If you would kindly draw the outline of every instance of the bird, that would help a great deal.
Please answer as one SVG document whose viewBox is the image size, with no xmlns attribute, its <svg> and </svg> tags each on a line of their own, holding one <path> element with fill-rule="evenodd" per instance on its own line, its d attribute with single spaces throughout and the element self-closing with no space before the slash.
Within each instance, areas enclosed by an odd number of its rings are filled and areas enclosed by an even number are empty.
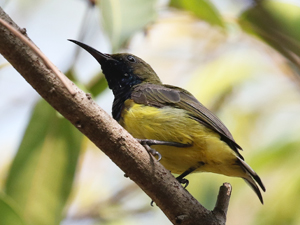
<svg viewBox="0 0 300 225">
<path fill-rule="evenodd" d="M 127 53 L 105 54 L 79 41 L 68 39 L 87 51 L 97 60 L 108 83 L 108 87 L 112 90 L 114 97 L 112 108 L 112 117 L 135 138 L 139 140 L 144 146 L 151 145 L 156 145 L 153 153 L 159 155 L 161 164 L 168 170 L 175 174 L 180 174 L 176 179 L 181 183 L 189 184 L 184 177 L 193 172 L 210 172 L 235 177 L 241 177 L 254 191 L 263 205 L 263 198 L 259 186 L 263 191 L 267 191 L 261 179 L 253 169 L 245 162 L 243 157 L 239 151 L 243 149 L 238 145 L 229 131 L 216 115 L 199 102 L 192 94 L 182 88 L 162 83 L 159 77 L 149 64 L 140 58 L 132 54 Z"/>
</svg>

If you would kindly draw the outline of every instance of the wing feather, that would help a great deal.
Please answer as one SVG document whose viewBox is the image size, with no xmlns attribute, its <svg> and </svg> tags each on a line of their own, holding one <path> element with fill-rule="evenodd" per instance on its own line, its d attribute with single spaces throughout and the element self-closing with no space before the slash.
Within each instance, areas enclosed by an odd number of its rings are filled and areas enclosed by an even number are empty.
<svg viewBox="0 0 300 225">
<path fill-rule="evenodd" d="M 220 134 L 222 140 L 228 144 L 231 149 L 237 153 L 239 157 L 243 159 L 243 158 L 238 151 L 238 149 L 242 150 L 242 148 L 236 143 L 231 134 L 224 124 L 209 110 L 204 106 L 191 94 L 185 90 L 180 88 L 169 85 L 158 85 L 147 83 L 146 84 L 138 85 L 132 90 L 131 97 L 136 103 L 141 104 L 152 106 L 160 108 L 166 106 L 171 106 L 182 109 L 187 110 L 190 116 L 197 121 L 211 129 Z"/>
</svg>

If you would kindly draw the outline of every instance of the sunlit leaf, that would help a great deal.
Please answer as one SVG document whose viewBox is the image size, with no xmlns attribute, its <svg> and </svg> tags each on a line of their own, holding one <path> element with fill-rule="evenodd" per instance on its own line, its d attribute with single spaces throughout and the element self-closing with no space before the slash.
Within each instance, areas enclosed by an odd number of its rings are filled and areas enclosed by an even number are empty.
<svg viewBox="0 0 300 225">
<path fill-rule="evenodd" d="M 59 224 L 62 216 L 62 211 L 69 195 L 73 180 L 78 157 L 81 146 L 82 138 L 82 134 L 72 126 L 70 122 L 63 118 L 57 117 L 56 111 L 43 100 L 36 105 L 20 146 L 10 169 L 6 185 L 6 193 L 16 201 L 27 221 L 33 224 L 39 225 L 48 224 Z"/>
<path fill-rule="evenodd" d="M 282 1 L 266 1 L 265 4 L 267 6 L 265 6 L 268 11 L 278 22 L 281 25 L 282 29 L 286 30 L 290 36 L 291 39 L 293 39 L 298 42 L 300 41 L 300 28 L 299 30 L 300 22 L 300 7 L 299 5 L 286 3 Z"/>
<path fill-rule="evenodd" d="M 240 18 L 240 24 L 243 29 L 247 32 L 254 34 L 262 39 L 283 55 L 293 63 L 300 69 L 300 34 L 299 30 L 300 24 L 300 7 L 280 2 L 268 1 L 264 1 L 260 4 L 258 4 L 243 13 Z M 297 15 L 291 19 L 290 15 L 291 10 L 293 11 L 293 15 Z"/>
<path fill-rule="evenodd" d="M 113 53 L 114 52 L 121 48 L 135 32 L 140 30 L 144 28 L 148 23 L 153 22 L 156 16 L 155 10 L 156 0 L 101 0 L 98 5 L 100 9 L 102 15 L 102 19 L 103 25 L 109 37 L 112 44 Z"/>
<path fill-rule="evenodd" d="M 209 1 L 205 0 L 171 0 L 170 5 L 170 6 L 192 12 L 194 15 L 203 20 L 213 25 L 217 25 L 223 27 L 224 27 L 224 25 L 223 21 L 216 8 Z"/>
<path fill-rule="evenodd" d="M 3 193 L 0 193 L 0 225 L 25 225 L 27 224 L 21 214 L 16 203 L 8 196 Z"/>
</svg>

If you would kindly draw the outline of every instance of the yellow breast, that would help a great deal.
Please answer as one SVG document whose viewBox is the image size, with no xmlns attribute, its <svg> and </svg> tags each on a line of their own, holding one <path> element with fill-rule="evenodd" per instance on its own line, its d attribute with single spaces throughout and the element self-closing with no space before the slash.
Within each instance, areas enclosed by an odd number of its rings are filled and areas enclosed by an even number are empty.
<svg viewBox="0 0 300 225">
<path fill-rule="evenodd" d="M 219 173 L 231 176 L 240 176 L 240 172 L 237 172 L 235 167 L 231 168 L 235 161 L 236 157 L 234 152 L 230 149 L 226 143 L 220 140 L 219 134 L 206 127 L 190 117 L 186 110 L 170 107 L 158 108 L 139 104 L 135 104 L 132 100 L 126 100 L 119 123 L 130 133 L 136 138 L 143 139 L 150 139 L 177 142 L 187 144 L 191 144 L 191 147 L 182 148 L 167 146 L 153 146 L 162 156 L 161 163 L 169 170 L 174 173 L 180 174 L 193 166 L 200 164 L 205 164 L 196 171 L 203 171 Z"/>
</svg>

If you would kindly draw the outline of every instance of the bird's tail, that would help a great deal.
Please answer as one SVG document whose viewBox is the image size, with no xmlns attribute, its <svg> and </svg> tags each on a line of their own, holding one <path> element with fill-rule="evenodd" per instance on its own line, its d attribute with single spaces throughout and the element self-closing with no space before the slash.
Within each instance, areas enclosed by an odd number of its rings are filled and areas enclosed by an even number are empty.
<svg viewBox="0 0 300 225">
<path fill-rule="evenodd" d="M 260 178 L 252 168 L 243 160 L 238 157 L 237 156 L 239 163 L 246 173 L 246 176 L 244 177 L 242 177 L 245 181 L 254 191 L 257 195 L 263 205 L 263 199 L 259 188 L 257 185 L 257 183 L 264 192 L 266 191 L 265 187 Z"/>
</svg>

